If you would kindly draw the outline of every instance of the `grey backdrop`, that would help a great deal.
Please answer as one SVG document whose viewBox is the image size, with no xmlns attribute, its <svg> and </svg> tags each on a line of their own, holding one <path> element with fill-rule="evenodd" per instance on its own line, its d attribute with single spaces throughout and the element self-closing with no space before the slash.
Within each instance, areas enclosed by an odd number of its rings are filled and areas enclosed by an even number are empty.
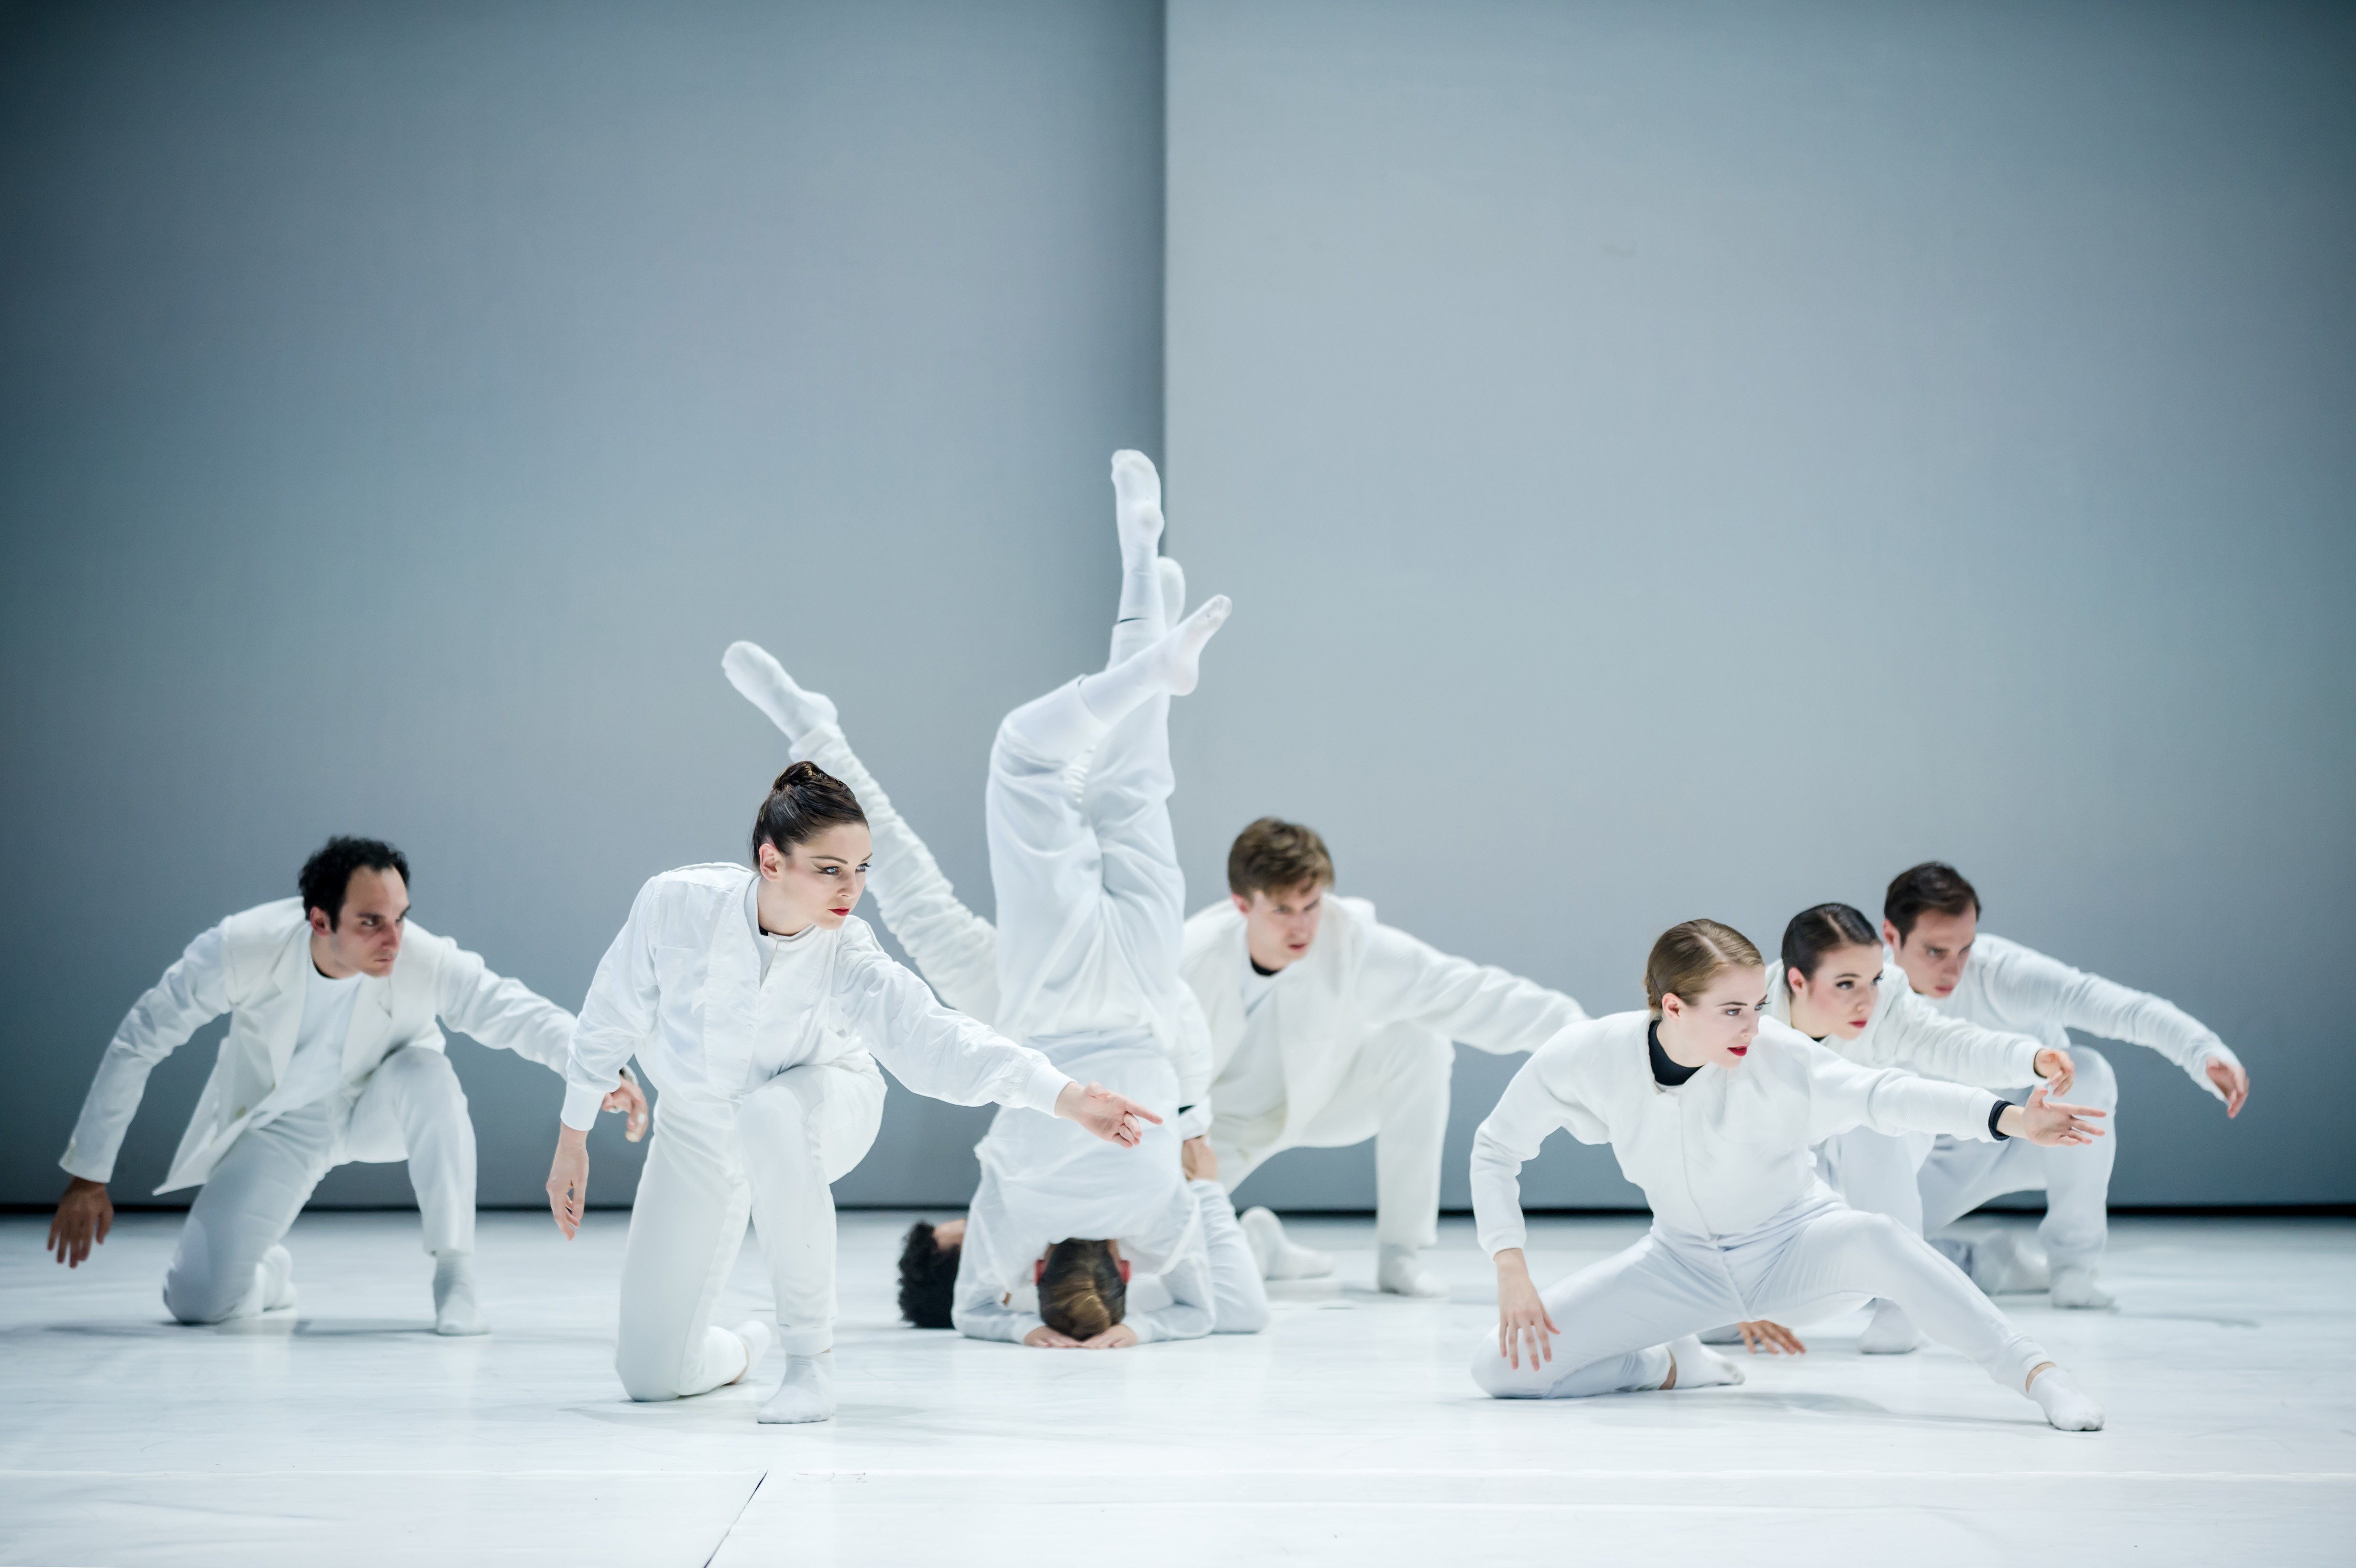
<svg viewBox="0 0 2356 1568">
<path fill-rule="evenodd" d="M 100 1046 L 137 990 L 221 912 L 288 891 L 300 857 L 329 830 L 383 832 L 416 860 L 418 918 L 571 1006 L 644 875 L 734 853 L 780 748 L 716 672 L 727 639 L 755 635 L 842 705 L 853 737 L 970 897 L 989 907 L 978 809 L 984 745 L 999 711 L 1098 657 L 1115 578 L 1103 463 L 1117 444 L 1161 452 L 1166 345 L 1171 549 L 1239 608 L 1177 717 L 1179 834 L 1198 900 L 1217 895 L 1226 838 L 1262 810 L 1318 823 L 1353 891 L 1425 937 L 1622 1008 L 1656 929 L 1708 912 L 1771 943 L 1789 912 L 1944 853 L 1980 880 L 1995 929 L 2179 999 L 2244 1051 L 2259 1092 L 2237 1125 L 2149 1053 L 2126 1051 L 2120 1201 L 2348 1201 L 2356 1173 L 2335 1105 L 2356 1083 L 2331 989 L 2351 869 L 2356 190 L 2347 14 L 2275 7 L 1173 4 L 1166 52 L 1169 297 L 1163 316 L 1164 20 L 1156 5 L 16 7 L 0 16 L 0 507 L 7 738 L 0 927 L 18 1130 L 0 1154 L 0 1198 L 41 1202 Z M 491 1202 L 536 1202 L 557 1093 L 541 1069 L 459 1041 Z M 958 1202 L 983 1117 L 895 1093 L 876 1153 L 837 1189 L 844 1201 Z M 130 1199 L 156 1180 L 211 1056 L 212 1030 L 157 1071 L 116 1185 Z M 1283 1156 L 1245 1197 L 1364 1207 L 1372 1167 L 1363 1151 Z M 1607 1157 L 1555 1140 L 1533 1201 L 1632 1202 Z M 1466 1054 L 1460 1066 L 1448 1197 L 1471 1129 L 1514 1062 Z M 347 1168 L 323 1198 L 399 1200 L 398 1168 Z M 594 1195 L 622 1199 L 636 1163 L 605 1129 Z"/>
<path fill-rule="evenodd" d="M 1195 577 L 1239 599 L 1189 721 L 1178 832 L 1194 879 L 1215 875 L 1219 837 L 1258 809 L 1301 814 L 1332 838 L 1344 882 L 1430 940 L 1563 985 L 1596 1012 L 1631 1007 L 1650 938 L 1676 919 L 1712 914 L 1770 944 L 1798 907 L 1840 898 L 1877 912 L 1887 879 L 1922 858 L 1953 858 L 1984 890 L 1990 929 L 2174 997 L 2244 1051 L 2257 1092 L 2236 1124 L 2153 1053 L 2123 1048 L 2118 1202 L 2356 1200 L 2356 1158 L 2341 1110 L 2356 1089 L 2356 1028 L 2335 997 L 2346 965 L 2356 732 L 2356 11 L 2265 5 L 1406 4 L 1392 0 L 1173 0 L 1170 23 L 1168 464 Z M 1563 1137 L 1528 1183 L 1537 1200 L 1597 1201 L 1626 1191 L 1607 1155 Z M 1461 1153 L 1512 1062 L 1460 1054 L 1448 1196 L 1465 1200 Z M 1365 1152 L 1323 1157 L 1331 1192 L 1365 1191 Z"/>
</svg>

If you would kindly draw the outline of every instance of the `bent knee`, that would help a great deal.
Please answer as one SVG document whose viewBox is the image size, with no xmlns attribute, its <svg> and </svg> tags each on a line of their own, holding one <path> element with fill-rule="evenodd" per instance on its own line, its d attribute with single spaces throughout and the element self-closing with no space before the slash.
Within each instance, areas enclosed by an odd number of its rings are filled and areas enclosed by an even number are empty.
<svg viewBox="0 0 2356 1568">
<path fill-rule="evenodd" d="M 177 1322 L 185 1326 L 206 1326 L 222 1322 L 233 1315 L 253 1284 L 250 1271 L 237 1290 L 228 1290 L 217 1277 L 192 1283 L 174 1274 L 167 1274 L 162 1296 L 168 1313 Z"/>
<path fill-rule="evenodd" d="M 678 1383 L 679 1358 L 676 1354 L 664 1358 L 639 1354 L 634 1355 L 626 1349 L 616 1353 L 616 1371 L 628 1398 L 637 1403 L 664 1402 L 683 1397 Z"/>
<path fill-rule="evenodd" d="M 409 1046 L 391 1052 L 381 1062 L 376 1071 L 409 1093 L 447 1096 L 461 1107 L 466 1103 L 462 1086 L 445 1053 L 427 1047 Z"/>
<path fill-rule="evenodd" d="M 2091 1049 L 2072 1046 L 2072 1055 L 2075 1077 L 2070 1093 L 2061 1097 L 2066 1102 L 2108 1111 L 2115 1107 L 2119 1093 L 2115 1071 L 2103 1054 Z"/>
<path fill-rule="evenodd" d="M 1494 1344 L 1485 1340 L 1474 1349 L 1470 1370 L 1473 1382 L 1491 1398 L 1536 1398 L 1540 1392 L 1535 1385 L 1535 1368 L 1512 1367 Z"/>
<path fill-rule="evenodd" d="M 1215 1331 L 1220 1334 L 1258 1334 L 1264 1331 L 1270 1324 L 1272 1314 L 1265 1303 L 1229 1308 L 1221 1312 Z"/>
</svg>

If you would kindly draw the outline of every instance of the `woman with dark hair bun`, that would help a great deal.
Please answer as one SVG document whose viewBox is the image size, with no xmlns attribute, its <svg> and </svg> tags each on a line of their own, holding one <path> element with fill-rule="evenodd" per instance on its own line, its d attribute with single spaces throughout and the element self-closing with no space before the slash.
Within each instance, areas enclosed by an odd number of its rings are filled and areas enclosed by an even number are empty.
<svg viewBox="0 0 2356 1568">
<path fill-rule="evenodd" d="M 585 1129 L 633 1053 L 659 1092 L 652 1144 L 633 1208 L 623 1270 L 616 1368 L 633 1400 L 664 1400 L 696 1395 L 747 1377 L 776 1339 L 788 1358 L 784 1381 L 758 1413 L 761 1422 L 822 1422 L 834 1413 L 835 1221 L 829 1186 L 863 1158 L 878 1130 L 884 1091 L 878 1056 L 909 1089 L 961 1104 L 994 1102 L 1077 1123 L 1097 1139 L 1133 1148 L 1152 1112 L 1117 1094 L 1076 1083 L 1043 1056 L 941 1005 L 915 976 L 886 955 L 854 910 L 863 888 L 871 836 L 859 801 L 841 782 L 806 760 L 780 773 L 758 810 L 752 835 L 753 867 L 707 863 L 663 873 L 646 883 L 595 974 L 572 1040 L 562 1132 L 547 1187 L 553 1214 L 568 1239 L 581 1224 L 588 1177 Z M 741 1246 L 749 1213 L 770 1271 L 776 1317 L 723 1328 L 712 1321 L 718 1296 Z"/>
</svg>

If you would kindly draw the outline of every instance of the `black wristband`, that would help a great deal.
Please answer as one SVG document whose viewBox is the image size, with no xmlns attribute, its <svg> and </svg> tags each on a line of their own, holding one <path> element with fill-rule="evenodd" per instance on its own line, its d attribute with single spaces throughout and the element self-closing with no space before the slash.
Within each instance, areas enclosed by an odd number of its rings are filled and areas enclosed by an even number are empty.
<svg viewBox="0 0 2356 1568">
<path fill-rule="evenodd" d="M 2008 1141 L 2010 1136 L 2000 1130 L 1998 1124 L 2002 1114 L 2014 1104 L 1998 1098 L 1992 1108 L 1987 1120 L 1988 1131 L 1995 1141 Z"/>
</svg>

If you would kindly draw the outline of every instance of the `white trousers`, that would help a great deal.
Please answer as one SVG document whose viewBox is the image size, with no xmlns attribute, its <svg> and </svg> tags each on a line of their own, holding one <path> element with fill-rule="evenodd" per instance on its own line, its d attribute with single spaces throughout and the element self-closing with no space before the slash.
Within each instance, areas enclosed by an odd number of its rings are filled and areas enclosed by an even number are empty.
<svg viewBox="0 0 2356 1568">
<path fill-rule="evenodd" d="M 1353 1052 L 1334 1097 L 1263 1149 L 1245 1151 L 1226 1142 L 1237 1129 L 1215 1120 L 1208 1136 L 1219 1161 L 1221 1179 L 1230 1192 L 1266 1160 L 1290 1147 L 1339 1147 L 1376 1139 L 1376 1237 L 1378 1244 L 1421 1248 L 1435 1244 L 1454 1048 L 1446 1037 L 1418 1024 L 1399 1023 L 1367 1036 Z"/>
<path fill-rule="evenodd" d="M 1990 1200 L 2010 1192 L 2043 1189 L 2049 1205 L 2038 1234 L 2054 1266 L 2095 1265 L 2106 1249 L 2108 1189 L 2117 1149 L 2116 1110 L 2118 1093 L 2114 1069 L 2099 1052 L 2074 1044 L 2070 1051 L 2077 1073 L 2066 1101 L 2110 1113 L 2099 1125 L 2105 1135 L 2086 1145 L 2042 1147 L 2018 1138 L 1992 1144 L 1941 1137 L 1920 1170 L 1921 1222 L 1933 1235 Z M 2005 1097 L 2025 1102 L 2029 1091 L 2013 1091 Z"/>
<path fill-rule="evenodd" d="M 1886 1214 L 1918 1236 L 1924 1231 L 1919 1174 L 1937 1140 L 1937 1135 L 1922 1133 L 1886 1134 L 1858 1126 L 1826 1139 L 1816 1150 L 1816 1168 L 1827 1185 L 1849 1205 L 1864 1212 Z"/>
<path fill-rule="evenodd" d="M 353 1101 L 335 1094 L 243 1131 L 214 1169 L 194 1201 L 168 1268 L 163 1294 L 168 1311 L 182 1324 L 213 1323 L 258 1311 L 262 1303 L 258 1268 L 263 1253 L 280 1242 L 326 1172 L 343 1163 L 406 1161 L 428 1253 L 473 1252 L 477 1166 L 475 1140 L 464 1093 L 444 1052 L 412 1045 L 387 1054 Z"/>
<path fill-rule="evenodd" d="M 1188 1183 L 1197 1203 L 1208 1252 L 1213 1301 L 1213 1333 L 1256 1334 L 1266 1329 L 1271 1317 L 1266 1284 L 1225 1188 L 1218 1182 L 1200 1180 Z"/>
<path fill-rule="evenodd" d="M 830 1183 L 857 1165 L 877 1136 L 886 1088 L 873 1059 L 860 1051 L 837 1061 L 790 1068 L 737 1102 L 691 1088 L 668 1089 L 659 1083 L 652 1142 L 635 1200 L 624 1258 L 616 1365 L 625 1389 L 633 1400 L 656 1401 L 696 1395 L 736 1379 L 744 1369 L 743 1341 L 712 1322 L 719 1297 L 743 1245 L 748 1214 L 769 1267 L 781 1345 L 789 1355 L 811 1356 L 830 1349 L 835 1312 L 836 1235 Z"/>
<path fill-rule="evenodd" d="M 1998 1384 L 2021 1392 L 2031 1370 L 2050 1358 L 2020 1331 L 1951 1263 L 1888 1217 L 1859 1212 L 1819 1189 L 1745 1235 L 1706 1239 L 1659 1225 L 1636 1244 L 1549 1286 L 1542 1296 L 1558 1327 L 1551 1361 L 1513 1367 L 1499 1352 L 1495 1333 L 1487 1335 L 1472 1360 L 1473 1380 L 1494 1397 L 1560 1398 L 1656 1388 L 1666 1379 L 1670 1362 L 1664 1343 L 1730 1321 L 1759 1318 L 1801 1321 L 1850 1311 L 1874 1296 L 1897 1301 L 1928 1334 L 1976 1360 Z"/>
</svg>

